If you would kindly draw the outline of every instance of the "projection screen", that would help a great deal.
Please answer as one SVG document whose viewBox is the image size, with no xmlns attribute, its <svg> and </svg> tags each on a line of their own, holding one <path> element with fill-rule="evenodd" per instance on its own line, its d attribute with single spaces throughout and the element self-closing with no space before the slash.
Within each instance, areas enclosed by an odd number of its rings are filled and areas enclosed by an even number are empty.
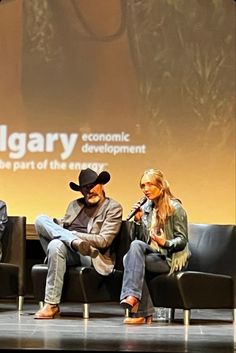
<svg viewBox="0 0 236 353">
<path fill-rule="evenodd" d="M 139 186 L 139 179 L 146 168 L 160 168 L 165 174 L 175 195 L 182 200 L 190 222 L 207 223 L 236 223 L 235 208 L 235 41 L 235 1 L 215 0 L 55 0 L 1 0 L 0 6 L 0 183 L 1 198 L 7 203 L 9 215 L 27 215 L 27 223 L 34 223 L 35 217 L 42 213 L 55 217 L 62 217 L 69 202 L 82 195 L 69 188 L 69 181 L 77 182 L 80 170 L 89 167 L 97 171 L 108 170 L 111 174 L 111 180 L 105 187 L 107 195 L 118 200 L 124 207 L 124 219 L 134 204 L 142 195 Z"/>
</svg>

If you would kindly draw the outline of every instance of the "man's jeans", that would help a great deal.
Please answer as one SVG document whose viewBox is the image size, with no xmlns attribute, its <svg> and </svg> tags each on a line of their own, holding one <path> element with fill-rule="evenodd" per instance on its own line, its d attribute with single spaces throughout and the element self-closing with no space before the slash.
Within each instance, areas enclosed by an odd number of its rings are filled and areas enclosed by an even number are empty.
<svg viewBox="0 0 236 353">
<path fill-rule="evenodd" d="M 35 225 L 36 230 L 39 236 L 40 242 L 47 257 L 48 270 L 45 293 L 45 303 L 56 304 L 60 303 L 65 273 L 67 265 L 76 265 L 91 266 L 91 258 L 88 256 L 83 256 L 71 248 L 71 242 L 77 238 L 76 234 L 72 231 L 65 229 L 61 226 L 54 223 L 52 219 L 45 215 L 41 215 L 36 218 Z"/>
</svg>

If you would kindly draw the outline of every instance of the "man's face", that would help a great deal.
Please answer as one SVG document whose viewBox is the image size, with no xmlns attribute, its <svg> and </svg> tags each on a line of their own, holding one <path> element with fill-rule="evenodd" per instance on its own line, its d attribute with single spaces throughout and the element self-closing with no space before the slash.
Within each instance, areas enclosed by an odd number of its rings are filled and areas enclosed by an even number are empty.
<svg viewBox="0 0 236 353">
<path fill-rule="evenodd" d="M 103 199 L 104 197 L 103 185 L 102 184 L 98 184 L 94 185 L 95 184 L 90 184 L 81 188 L 81 191 L 83 195 L 85 198 L 86 203 L 89 205 L 95 205 Z"/>
</svg>

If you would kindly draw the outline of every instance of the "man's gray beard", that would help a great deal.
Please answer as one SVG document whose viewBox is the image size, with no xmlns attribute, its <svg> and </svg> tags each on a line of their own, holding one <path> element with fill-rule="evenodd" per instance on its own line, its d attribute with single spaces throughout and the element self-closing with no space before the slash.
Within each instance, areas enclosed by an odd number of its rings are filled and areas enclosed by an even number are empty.
<svg viewBox="0 0 236 353">
<path fill-rule="evenodd" d="M 89 200 L 87 201 L 89 205 L 95 205 L 99 203 L 100 199 L 100 197 L 98 196 L 93 196 L 87 199 Z"/>
</svg>

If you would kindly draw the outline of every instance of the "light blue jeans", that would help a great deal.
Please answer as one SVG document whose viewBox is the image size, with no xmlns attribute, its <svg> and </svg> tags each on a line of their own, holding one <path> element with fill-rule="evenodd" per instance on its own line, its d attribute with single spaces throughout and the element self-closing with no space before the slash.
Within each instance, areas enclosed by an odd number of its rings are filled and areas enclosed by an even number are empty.
<svg viewBox="0 0 236 353">
<path fill-rule="evenodd" d="M 124 265 L 124 271 L 122 287 L 120 299 L 122 300 L 128 296 L 134 296 L 140 300 L 139 305 L 138 311 L 136 314 L 130 313 L 130 316 L 135 317 L 146 317 L 153 314 L 155 310 L 153 304 L 149 291 L 148 287 L 145 280 L 145 274 L 146 270 L 152 272 L 159 274 L 164 273 L 169 273 L 170 268 L 166 260 L 164 259 L 147 244 L 145 242 L 138 240 L 134 240 L 131 244 L 129 250 L 125 256 L 123 261 Z"/>
<path fill-rule="evenodd" d="M 73 240 L 78 239 L 75 232 L 67 230 L 61 226 L 54 223 L 52 219 L 45 215 L 41 215 L 36 218 L 35 225 L 36 230 L 39 236 L 40 242 L 47 257 L 48 270 L 46 282 L 45 295 L 44 303 L 55 304 L 59 304 L 61 299 L 62 290 L 64 281 L 64 276 L 67 266 L 74 265 L 91 266 L 91 258 L 88 256 L 83 256 L 71 248 L 71 244 Z"/>
</svg>

